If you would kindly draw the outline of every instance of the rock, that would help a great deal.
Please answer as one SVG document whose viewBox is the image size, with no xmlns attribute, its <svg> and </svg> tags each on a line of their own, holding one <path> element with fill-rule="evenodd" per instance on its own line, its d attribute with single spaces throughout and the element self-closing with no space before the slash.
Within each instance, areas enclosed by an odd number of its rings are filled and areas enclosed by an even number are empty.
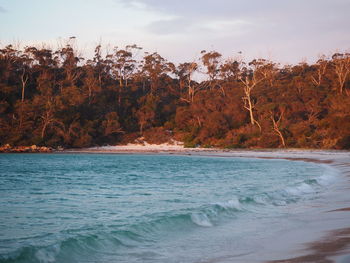
<svg viewBox="0 0 350 263">
<path fill-rule="evenodd" d="M 22 146 L 12 147 L 8 144 L 5 145 L 1 146 L 0 147 L 0 152 L 15 153 L 36 153 L 41 152 L 45 153 L 52 152 L 52 148 L 44 146 L 43 147 L 39 147 L 35 145 L 29 146 Z"/>
<path fill-rule="evenodd" d="M 65 149 L 61 146 L 59 146 L 55 149 L 57 149 L 57 151 L 63 151 Z"/>
<path fill-rule="evenodd" d="M 44 147 L 40 147 L 39 152 L 49 152 L 52 150 L 50 148 L 43 146 Z"/>
<path fill-rule="evenodd" d="M 10 152 L 11 151 L 11 147 L 10 144 L 6 144 L 2 146 L 0 146 L 0 152 Z"/>
</svg>

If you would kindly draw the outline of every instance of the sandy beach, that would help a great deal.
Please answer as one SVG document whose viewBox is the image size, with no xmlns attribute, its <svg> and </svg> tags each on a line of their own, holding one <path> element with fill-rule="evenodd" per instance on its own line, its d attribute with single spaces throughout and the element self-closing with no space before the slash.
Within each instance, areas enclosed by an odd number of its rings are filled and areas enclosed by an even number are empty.
<svg viewBox="0 0 350 263">
<path fill-rule="evenodd" d="M 350 195 L 348 194 L 350 189 L 350 152 L 346 151 L 322 150 L 309 150 L 289 149 L 277 150 L 273 149 L 255 150 L 231 150 L 207 148 L 184 148 L 181 144 L 173 145 L 166 144 L 158 145 L 151 145 L 149 144 L 143 145 L 132 144 L 123 146 L 111 146 L 80 149 L 72 149 L 64 152 L 73 153 L 93 153 L 126 154 L 162 154 L 193 155 L 219 157 L 254 158 L 273 159 L 284 159 L 296 161 L 303 161 L 319 163 L 324 165 L 328 165 L 338 171 L 342 181 L 333 189 L 327 206 L 315 207 L 310 207 L 310 213 L 300 220 L 305 220 L 305 229 L 290 229 L 286 225 L 286 231 L 278 236 L 266 238 L 264 245 L 263 253 L 259 253 L 253 257 L 247 255 L 246 262 L 259 262 L 288 263 L 315 262 L 319 263 L 332 262 L 338 262 L 345 263 L 350 262 Z M 221 261 L 219 258 L 217 262 Z"/>
</svg>

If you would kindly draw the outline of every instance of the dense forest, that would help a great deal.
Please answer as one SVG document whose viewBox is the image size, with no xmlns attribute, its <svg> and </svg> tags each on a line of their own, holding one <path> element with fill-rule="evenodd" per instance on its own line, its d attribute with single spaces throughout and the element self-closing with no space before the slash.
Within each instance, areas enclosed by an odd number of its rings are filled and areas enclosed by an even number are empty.
<svg viewBox="0 0 350 263">
<path fill-rule="evenodd" d="M 173 139 L 181 141 L 188 147 L 263 148 L 288 147 L 319 148 L 350 149 L 350 53 L 337 53 L 329 58 L 323 56 L 314 64 L 303 63 L 281 66 L 269 60 L 255 59 L 248 63 L 238 56 L 226 59 L 217 51 L 202 51 L 196 60 L 176 65 L 163 58 L 160 54 L 143 52 L 136 44 L 103 52 L 101 46 L 97 46 L 92 59 L 84 59 L 68 41 L 64 46 L 55 49 L 31 47 L 19 48 L 9 45 L 0 49 L 0 144 L 21 145 L 33 145 L 55 147 L 81 147 L 130 143 L 141 137 L 149 143 L 161 143 Z"/>
</svg>

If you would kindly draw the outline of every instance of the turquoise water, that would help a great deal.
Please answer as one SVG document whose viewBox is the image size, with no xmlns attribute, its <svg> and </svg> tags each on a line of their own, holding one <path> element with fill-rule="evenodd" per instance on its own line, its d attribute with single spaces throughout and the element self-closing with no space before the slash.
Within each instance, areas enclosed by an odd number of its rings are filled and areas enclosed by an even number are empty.
<svg viewBox="0 0 350 263">
<path fill-rule="evenodd" d="M 289 218 L 298 215 L 305 205 L 317 200 L 322 202 L 322 195 L 337 175 L 326 166 L 318 164 L 280 160 L 244 159 L 191 156 L 153 155 L 73 154 L 1 154 L 0 162 L 0 262 L 207 262 L 231 262 L 257 250 L 261 238 L 274 232 L 283 230 L 285 221 L 298 226 L 298 220 L 289 222 Z"/>
</svg>

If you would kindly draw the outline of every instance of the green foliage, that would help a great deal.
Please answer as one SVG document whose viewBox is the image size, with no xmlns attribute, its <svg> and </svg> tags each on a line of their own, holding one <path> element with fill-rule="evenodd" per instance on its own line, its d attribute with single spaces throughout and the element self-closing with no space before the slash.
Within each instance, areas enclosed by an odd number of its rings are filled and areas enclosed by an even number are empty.
<svg viewBox="0 0 350 263">
<path fill-rule="evenodd" d="M 184 142 L 184 147 L 187 148 L 196 148 L 198 145 L 193 142 Z"/>
</svg>

